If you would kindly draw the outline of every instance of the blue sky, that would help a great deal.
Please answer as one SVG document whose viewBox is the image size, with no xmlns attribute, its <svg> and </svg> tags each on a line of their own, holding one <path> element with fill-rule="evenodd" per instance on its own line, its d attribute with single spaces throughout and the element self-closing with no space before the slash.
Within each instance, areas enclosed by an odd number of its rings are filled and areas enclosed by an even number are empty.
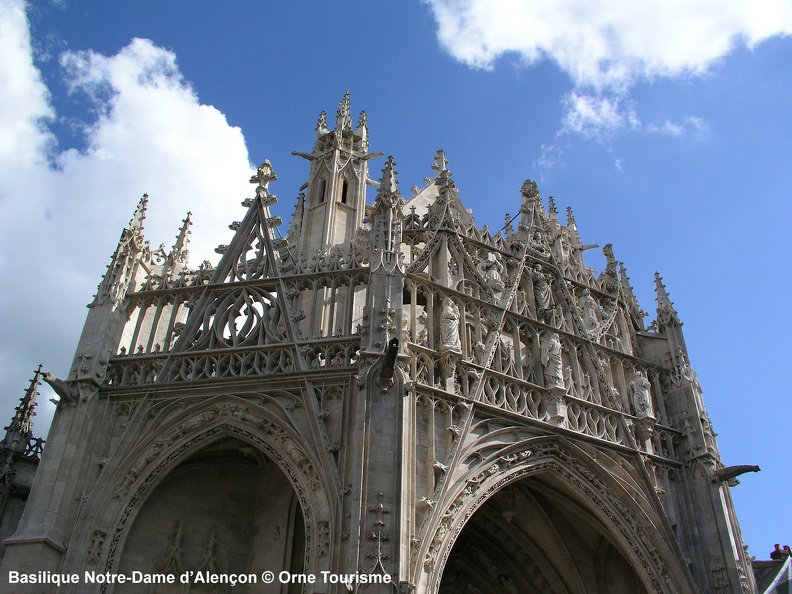
<svg viewBox="0 0 792 594">
<path fill-rule="evenodd" d="M 251 194 L 250 167 L 269 158 L 280 178 L 270 187 L 280 198 L 274 211 L 288 222 L 308 165 L 290 152 L 310 150 L 319 111 L 332 115 L 346 88 L 351 92 L 353 113 L 367 110 L 373 150 L 394 155 L 403 195 L 428 175 L 435 150 L 444 148 L 460 194 L 479 224 L 499 229 L 506 213 L 516 213 L 523 179 L 536 179 L 544 197 L 553 195 L 561 211 L 572 206 L 584 243 L 613 243 L 616 257 L 624 261 L 643 308 L 654 315 L 653 272 L 660 271 L 683 321 L 692 364 L 700 377 L 725 464 L 760 464 L 763 472 L 746 476 L 732 492 L 750 554 L 766 559 L 775 542 L 792 543 L 792 514 L 787 513 L 792 465 L 785 438 L 792 420 L 788 382 L 792 282 L 789 237 L 792 185 L 792 4 L 786 1 L 651 2 L 560 0 L 539 3 L 484 0 L 417 2 L 133 2 L 0 0 L 0 139 L 0 362 L 3 366 L 0 417 L 9 419 L 37 364 L 65 378 L 86 310 L 122 229 L 144 191 L 151 195 L 146 235 L 153 245 L 171 246 L 185 212 L 193 210 L 192 263 L 216 258 L 212 248 L 229 240 L 228 223 L 243 216 L 239 201 Z M 43 434 L 53 411 L 44 388 L 36 433 Z M 597 269 L 605 260 L 592 249 L 586 262 Z M 378 179 L 382 160 L 371 163 L 370 177 Z"/>
</svg>

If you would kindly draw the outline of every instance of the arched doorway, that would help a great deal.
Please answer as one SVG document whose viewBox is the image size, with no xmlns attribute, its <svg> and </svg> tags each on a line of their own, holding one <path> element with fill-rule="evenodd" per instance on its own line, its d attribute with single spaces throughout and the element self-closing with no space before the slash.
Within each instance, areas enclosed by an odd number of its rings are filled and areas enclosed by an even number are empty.
<svg viewBox="0 0 792 594">
<path fill-rule="evenodd" d="M 222 574 L 260 573 L 262 569 L 285 570 L 302 574 L 305 560 L 305 522 L 294 489 L 280 467 L 258 449 L 229 434 L 201 449 L 179 464 L 154 490 L 143 505 L 129 531 L 120 558 L 118 571 L 128 575 L 135 570 L 147 573 L 178 573 L 199 570 Z M 152 592 L 232 592 L 231 586 L 192 584 L 187 590 L 185 585 L 176 584 L 172 586 L 157 585 Z M 237 584 L 233 589 L 234 594 L 262 591 L 261 586 Z M 140 592 L 140 585 L 117 585 L 113 593 Z M 272 586 L 270 592 L 292 593 L 288 586 Z"/>
<path fill-rule="evenodd" d="M 557 473 L 547 472 L 526 477 L 503 488 L 488 499 L 470 518 L 456 540 L 444 568 L 439 590 L 441 594 L 646 594 L 647 590 L 615 538 L 599 518 L 587 508 Z"/>
</svg>

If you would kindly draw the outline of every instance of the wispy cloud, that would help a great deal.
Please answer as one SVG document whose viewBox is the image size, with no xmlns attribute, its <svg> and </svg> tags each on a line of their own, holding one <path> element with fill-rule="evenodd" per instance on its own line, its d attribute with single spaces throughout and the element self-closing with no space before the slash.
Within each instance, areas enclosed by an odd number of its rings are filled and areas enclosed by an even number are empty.
<svg viewBox="0 0 792 594">
<path fill-rule="evenodd" d="M 578 134 L 590 138 L 602 139 L 613 132 L 626 128 L 635 129 L 640 128 L 640 121 L 634 108 L 628 101 L 621 97 L 586 94 L 573 91 L 564 98 L 565 115 L 562 121 L 562 132 Z"/>
<path fill-rule="evenodd" d="M 702 138 L 709 132 L 709 128 L 705 121 L 698 117 L 694 116 L 690 116 L 680 122 L 664 121 L 660 123 L 651 123 L 644 126 L 647 133 L 673 137 L 684 137 L 689 136 L 695 138 Z"/>
</svg>

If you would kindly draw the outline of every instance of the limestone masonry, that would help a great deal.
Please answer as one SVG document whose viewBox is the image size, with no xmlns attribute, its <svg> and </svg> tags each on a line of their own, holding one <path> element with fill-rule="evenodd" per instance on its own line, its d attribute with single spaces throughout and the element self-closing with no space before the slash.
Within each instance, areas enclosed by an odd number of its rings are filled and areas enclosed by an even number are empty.
<svg viewBox="0 0 792 594">
<path fill-rule="evenodd" d="M 435 155 L 433 179 L 407 199 L 399 193 L 393 157 L 386 158 L 379 182 L 369 180 L 369 135 L 365 111 L 353 126 L 348 93 L 340 103 L 333 127 L 321 112 L 311 153 L 296 153 L 311 164 L 287 233 L 277 232 L 282 220 L 272 215 L 274 168 L 266 161 L 251 180 L 256 189 L 229 245 L 219 246 L 220 263 L 188 266 L 189 214 L 171 251 L 151 248 L 142 233 L 148 197 L 144 195 L 122 236 L 90 309 L 71 372 L 63 381 L 38 369 L 2 444 L 2 591 L 43 593 L 208 592 L 487 594 L 753 593 L 757 591 L 728 490 L 736 476 L 754 467 L 724 467 L 688 355 L 680 320 L 658 275 L 656 320 L 647 327 L 623 265 L 605 244 L 606 269 L 597 273 L 584 263 L 585 246 L 569 208 L 563 224 L 552 200 L 545 206 L 534 181 L 520 188 L 519 213 L 497 234 L 478 226 L 460 200 L 443 151 Z M 46 445 L 33 438 L 29 424 L 38 381 L 49 381 L 61 398 Z M 50 579 L 9 585 L 10 573 Z M 377 186 L 374 202 L 366 204 L 366 186 Z"/>
</svg>

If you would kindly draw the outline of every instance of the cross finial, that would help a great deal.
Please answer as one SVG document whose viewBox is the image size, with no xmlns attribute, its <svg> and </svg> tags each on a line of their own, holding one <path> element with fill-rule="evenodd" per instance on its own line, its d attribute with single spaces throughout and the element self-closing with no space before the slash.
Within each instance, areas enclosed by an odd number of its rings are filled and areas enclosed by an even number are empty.
<svg viewBox="0 0 792 594">
<path fill-rule="evenodd" d="M 431 166 L 433 170 L 437 170 L 439 173 L 447 170 L 448 161 L 445 156 L 445 153 L 443 149 L 439 149 L 435 154 L 434 161 Z"/>
</svg>

